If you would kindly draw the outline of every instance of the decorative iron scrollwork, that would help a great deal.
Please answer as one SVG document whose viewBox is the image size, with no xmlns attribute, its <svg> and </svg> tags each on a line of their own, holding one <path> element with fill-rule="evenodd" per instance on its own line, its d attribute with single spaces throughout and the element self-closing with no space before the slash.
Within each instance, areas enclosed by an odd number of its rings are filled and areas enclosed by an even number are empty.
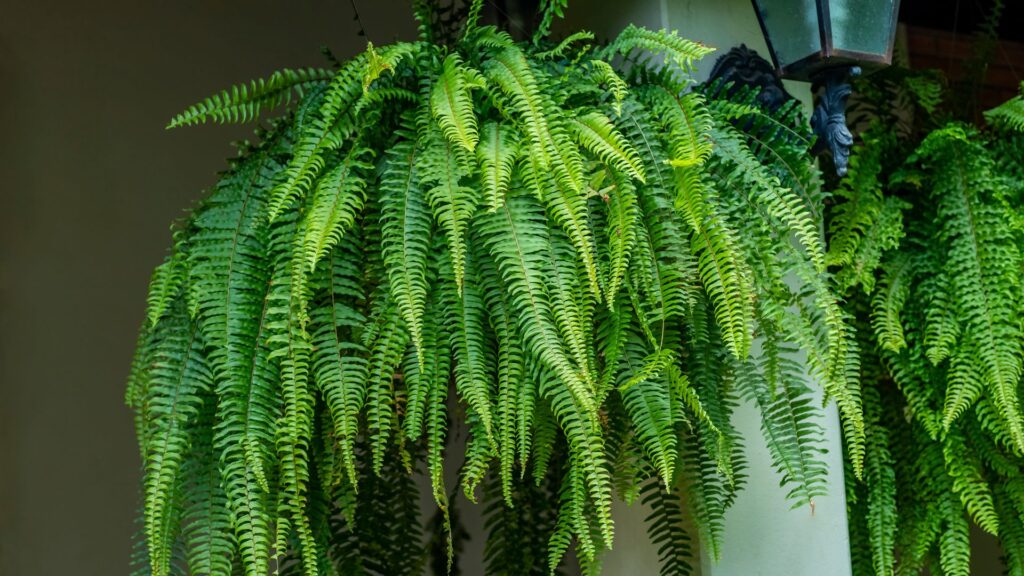
<svg viewBox="0 0 1024 576">
<path fill-rule="evenodd" d="M 811 118 L 812 129 L 817 137 L 813 152 L 819 155 L 827 151 L 831 155 L 837 175 L 844 176 L 847 172 L 850 152 L 853 142 L 853 136 L 846 124 L 845 112 L 847 100 L 852 91 L 849 80 L 861 74 L 861 68 L 856 66 L 841 66 L 823 70 L 812 77 L 812 90 L 816 95 L 815 108 Z M 772 64 L 742 43 L 717 59 L 707 84 L 720 89 L 735 90 L 742 86 L 760 90 L 756 103 L 769 111 L 774 111 L 793 98 L 785 89 Z"/>
<path fill-rule="evenodd" d="M 854 141 L 853 136 L 846 124 L 846 104 L 852 90 L 849 80 L 860 75 L 861 68 L 856 66 L 825 69 L 812 78 L 812 90 L 817 94 L 823 87 L 823 91 L 817 98 L 815 109 L 811 118 L 812 129 L 818 137 L 814 149 L 819 154 L 827 149 L 831 154 L 836 173 L 841 177 L 847 173 L 850 151 Z"/>
</svg>

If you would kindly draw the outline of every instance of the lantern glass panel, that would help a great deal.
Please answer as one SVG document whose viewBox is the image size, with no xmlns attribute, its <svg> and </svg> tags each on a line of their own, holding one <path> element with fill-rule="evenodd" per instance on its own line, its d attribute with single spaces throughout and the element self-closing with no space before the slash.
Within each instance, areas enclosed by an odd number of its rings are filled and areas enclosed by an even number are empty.
<svg viewBox="0 0 1024 576">
<path fill-rule="evenodd" d="M 832 45 L 835 50 L 850 51 L 883 56 L 887 54 L 892 36 L 894 23 L 895 0 L 830 0 L 829 5 L 829 14 L 831 23 Z"/>
<path fill-rule="evenodd" d="M 816 2 L 812 0 L 757 0 L 755 4 L 766 32 L 768 41 L 777 59 L 777 65 L 783 67 L 822 50 Z M 850 1 L 856 4 L 856 0 Z"/>
</svg>

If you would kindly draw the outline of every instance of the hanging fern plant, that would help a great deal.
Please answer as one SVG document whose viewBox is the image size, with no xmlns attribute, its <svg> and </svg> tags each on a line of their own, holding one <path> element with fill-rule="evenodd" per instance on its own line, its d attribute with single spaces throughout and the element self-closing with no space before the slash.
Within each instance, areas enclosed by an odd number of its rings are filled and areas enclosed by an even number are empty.
<svg viewBox="0 0 1024 576">
<path fill-rule="evenodd" d="M 486 483 L 491 568 L 526 574 L 557 570 L 570 546 L 585 569 L 599 571 L 600 552 L 613 546 L 612 497 L 641 498 L 655 510 L 650 523 L 667 574 L 688 574 L 688 539 L 680 524 L 679 480 L 703 541 L 717 556 L 723 516 L 744 478 L 742 444 L 729 419 L 740 397 L 760 406 L 769 447 L 795 506 L 810 503 L 825 490 L 820 431 L 810 390 L 791 354 L 800 350 L 841 413 L 852 463 L 859 470 L 864 451 L 855 344 L 829 287 L 819 226 L 821 196 L 817 172 L 809 162 L 806 123 L 794 105 L 768 116 L 749 97 L 711 98 L 694 89 L 691 65 L 712 50 L 668 32 L 629 27 L 607 46 L 580 32 L 553 46 L 543 38 L 564 3 L 546 2 L 538 37 L 528 45 L 478 21 L 481 3 L 476 1 L 457 35 L 439 34 L 430 8 L 420 8 L 421 40 L 373 47 L 333 70 L 287 70 L 211 97 L 174 118 L 171 127 L 211 122 L 247 122 L 284 103 L 289 111 L 257 129 L 258 142 L 245 145 L 212 191 L 175 230 L 172 253 L 155 272 L 128 391 L 144 463 L 144 572 L 265 575 L 270 568 L 306 574 L 414 574 L 423 568 L 413 472 L 424 468 L 447 532 L 450 493 L 443 475 L 451 429 L 468 428 L 460 484 L 470 501 Z M 533 558 L 516 569 L 508 550 Z"/>
<path fill-rule="evenodd" d="M 863 355 L 863 392 L 867 446 L 863 484 L 850 480 L 848 496 L 855 575 L 940 573 L 949 576 L 971 574 L 969 531 L 972 523 L 1001 540 L 1008 574 L 1024 575 L 1024 419 L 1021 415 L 1022 299 L 1024 232 L 1022 225 L 1024 139 L 1014 132 L 1016 99 L 988 114 L 994 125 L 985 130 L 944 119 L 942 88 L 932 75 L 894 69 L 865 83 L 863 91 L 872 117 L 830 218 L 830 260 L 857 316 Z"/>
</svg>

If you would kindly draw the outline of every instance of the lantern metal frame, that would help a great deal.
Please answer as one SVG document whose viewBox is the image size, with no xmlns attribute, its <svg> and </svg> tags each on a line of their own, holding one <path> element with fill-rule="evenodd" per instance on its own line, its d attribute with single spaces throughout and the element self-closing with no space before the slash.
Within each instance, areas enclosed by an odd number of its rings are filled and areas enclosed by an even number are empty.
<svg viewBox="0 0 1024 576">
<path fill-rule="evenodd" d="M 841 177 L 847 173 L 849 156 L 854 139 L 845 121 L 846 100 L 852 91 L 850 79 L 860 75 L 863 69 L 870 71 L 890 65 L 893 57 L 900 5 L 900 0 L 894 0 L 889 10 L 889 36 L 884 53 L 865 52 L 834 47 L 830 0 L 815 0 L 819 49 L 785 65 L 781 65 L 775 47 L 775 43 L 766 23 L 758 0 L 750 0 L 769 51 L 777 78 L 811 82 L 813 91 L 817 93 L 821 88 L 823 93 L 816 96 L 815 109 L 811 119 L 812 128 L 817 137 L 813 152 L 817 154 L 828 151 L 832 158 L 836 174 Z M 722 70 L 717 64 L 714 76 L 725 77 L 734 74 L 730 69 L 736 65 L 729 62 L 723 62 Z"/>
<path fill-rule="evenodd" d="M 829 0 L 815 0 L 820 47 L 816 52 L 783 66 L 780 65 L 773 41 L 765 22 L 757 0 L 751 0 L 760 27 L 766 42 L 772 62 L 782 78 L 805 81 L 811 81 L 816 74 L 825 69 L 843 66 L 860 66 L 867 69 L 880 68 L 891 64 L 894 48 L 900 4 L 900 0 L 894 0 L 889 19 L 890 33 L 885 54 L 880 54 L 836 48 L 833 43 L 832 26 Z"/>
</svg>

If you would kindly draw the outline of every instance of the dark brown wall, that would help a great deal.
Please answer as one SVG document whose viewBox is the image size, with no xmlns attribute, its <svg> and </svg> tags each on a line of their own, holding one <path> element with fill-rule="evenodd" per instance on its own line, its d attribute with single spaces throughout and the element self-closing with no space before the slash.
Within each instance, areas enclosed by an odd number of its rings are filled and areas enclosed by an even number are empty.
<svg viewBox="0 0 1024 576">
<path fill-rule="evenodd" d="M 138 460 L 130 415 L 122 402 L 123 386 L 144 304 L 145 288 L 151 268 L 160 262 L 169 243 L 168 224 L 202 194 L 232 151 L 227 142 L 242 137 L 248 130 L 208 127 L 166 132 L 163 127 L 171 114 L 229 84 L 267 75 L 276 68 L 324 64 L 318 47 L 327 44 L 342 58 L 364 48 L 348 1 L 197 0 L 115 1 L 0 0 L 0 573 L 4 576 L 105 575 L 126 573 L 137 498 Z M 356 0 L 371 40 L 379 43 L 415 36 L 415 27 L 407 1 Z"/>
<path fill-rule="evenodd" d="M 968 34 L 911 26 L 906 26 L 907 44 L 911 67 L 919 69 L 941 69 L 951 81 L 962 80 L 967 72 L 963 67 L 970 61 L 975 49 L 975 38 Z M 1021 83 L 1024 79 L 1024 43 L 1007 40 L 997 42 L 992 60 L 987 69 L 980 89 L 979 106 L 983 110 L 993 107 L 1019 94 Z"/>
</svg>

